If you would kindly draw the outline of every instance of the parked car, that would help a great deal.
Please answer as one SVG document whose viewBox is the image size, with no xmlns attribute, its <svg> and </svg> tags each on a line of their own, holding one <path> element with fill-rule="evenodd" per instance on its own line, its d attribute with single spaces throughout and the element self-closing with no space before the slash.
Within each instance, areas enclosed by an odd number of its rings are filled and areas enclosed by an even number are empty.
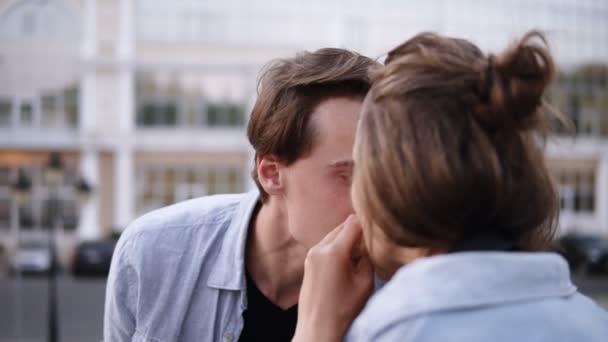
<svg viewBox="0 0 608 342">
<path fill-rule="evenodd" d="M 116 242 L 109 240 L 101 240 L 99 241 L 87 241 L 80 243 L 77 247 L 72 260 L 72 273 L 76 276 L 107 276 L 109 269 Z"/>
<path fill-rule="evenodd" d="M 34 274 L 47 274 L 50 272 L 52 265 L 52 256 L 50 244 L 45 240 L 33 240 L 31 241 L 24 241 L 20 243 L 17 249 L 12 256 L 10 263 L 10 269 L 11 273 Z"/>
<path fill-rule="evenodd" d="M 557 252 L 563 255 L 568 262 L 572 271 L 577 272 L 596 274 L 601 273 L 608 273 L 608 239 L 593 235 L 576 233 L 572 233 L 561 237 L 558 241 L 558 248 Z"/>
</svg>

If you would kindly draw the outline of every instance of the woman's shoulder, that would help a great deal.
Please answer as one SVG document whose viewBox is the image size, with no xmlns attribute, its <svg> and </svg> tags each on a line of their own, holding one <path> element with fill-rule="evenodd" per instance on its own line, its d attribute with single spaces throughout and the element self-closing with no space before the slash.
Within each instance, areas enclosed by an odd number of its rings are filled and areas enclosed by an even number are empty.
<svg viewBox="0 0 608 342">
<path fill-rule="evenodd" d="M 507 254 L 502 253 L 464 254 L 424 260 L 402 268 L 387 284 L 370 299 L 362 312 L 352 324 L 348 336 L 350 340 L 357 341 L 362 340 L 387 341 L 396 336 L 410 336 L 417 341 L 435 340 L 466 341 L 502 341 L 500 336 L 505 336 L 504 342 L 519 339 L 528 340 L 529 334 L 555 334 L 555 341 L 565 340 L 559 336 L 583 337 L 574 340 L 594 341 L 593 336 L 602 337 L 597 341 L 608 341 L 608 313 L 588 298 L 577 292 L 575 286 L 571 284 L 566 264 L 558 256 L 541 253 Z"/>
</svg>

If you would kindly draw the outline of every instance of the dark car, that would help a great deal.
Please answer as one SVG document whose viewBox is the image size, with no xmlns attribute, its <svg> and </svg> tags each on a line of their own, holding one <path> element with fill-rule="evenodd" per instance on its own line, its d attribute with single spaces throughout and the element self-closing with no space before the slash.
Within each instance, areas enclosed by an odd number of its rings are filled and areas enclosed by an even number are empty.
<svg viewBox="0 0 608 342">
<path fill-rule="evenodd" d="M 568 262 L 572 271 L 577 272 L 596 274 L 601 273 L 608 273 L 608 239 L 593 235 L 577 233 L 572 233 L 561 237 L 558 241 L 558 252 L 563 255 Z"/>
<path fill-rule="evenodd" d="M 106 276 L 109 271 L 112 256 L 116 242 L 114 241 L 100 240 L 102 241 L 88 241 L 80 243 L 75 251 L 72 263 L 72 273 L 77 276 Z"/>
</svg>

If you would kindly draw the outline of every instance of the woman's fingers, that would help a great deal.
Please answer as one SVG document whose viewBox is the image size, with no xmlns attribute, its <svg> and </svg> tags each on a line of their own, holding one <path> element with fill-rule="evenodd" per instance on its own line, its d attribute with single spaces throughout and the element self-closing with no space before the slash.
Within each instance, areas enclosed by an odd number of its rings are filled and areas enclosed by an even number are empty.
<svg viewBox="0 0 608 342">
<path fill-rule="evenodd" d="M 362 232 L 361 227 L 358 220 L 355 215 L 350 215 L 342 226 L 344 227 L 340 230 L 335 238 L 335 243 L 336 247 L 345 252 L 351 257 L 355 255 L 360 253 L 359 249 L 361 245 L 362 237 Z"/>
<path fill-rule="evenodd" d="M 354 317 L 360 312 L 370 295 L 373 288 L 373 274 L 372 267 L 366 252 L 362 250 L 363 242 L 362 230 L 356 217 L 352 215 L 347 218 L 345 222 L 331 232 L 317 245 L 310 250 L 306 258 L 304 277 L 300 294 L 298 313 L 299 317 L 294 340 L 318 341 L 323 340 L 341 340 Z"/>
</svg>

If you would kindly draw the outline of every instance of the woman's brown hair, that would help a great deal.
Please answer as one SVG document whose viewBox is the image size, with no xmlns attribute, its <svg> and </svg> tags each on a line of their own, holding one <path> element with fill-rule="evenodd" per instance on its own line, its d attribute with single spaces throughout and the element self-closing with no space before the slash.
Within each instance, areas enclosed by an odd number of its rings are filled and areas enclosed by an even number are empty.
<svg viewBox="0 0 608 342">
<path fill-rule="evenodd" d="M 419 34 L 391 51 L 384 66 L 370 71 L 373 85 L 365 100 L 355 148 L 355 190 L 362 202 L 362 220 L 381 228 L 388 237 L 404 246 L 451 248 L 479 235 L 490 234 L 510 239 L 521 251 L 542 249 L 553 237 L 558 209 L 557 195 L 544 161 L 542 144 L 548 132 L 550 114 L 543 101 L 543 94 L 553 78 L 555 68 L 542 34 L 533 30 L 500 54 L 486 56 L 473 44 L 465 40 L 446 37 L 431 33 Z"/>
</svg>

